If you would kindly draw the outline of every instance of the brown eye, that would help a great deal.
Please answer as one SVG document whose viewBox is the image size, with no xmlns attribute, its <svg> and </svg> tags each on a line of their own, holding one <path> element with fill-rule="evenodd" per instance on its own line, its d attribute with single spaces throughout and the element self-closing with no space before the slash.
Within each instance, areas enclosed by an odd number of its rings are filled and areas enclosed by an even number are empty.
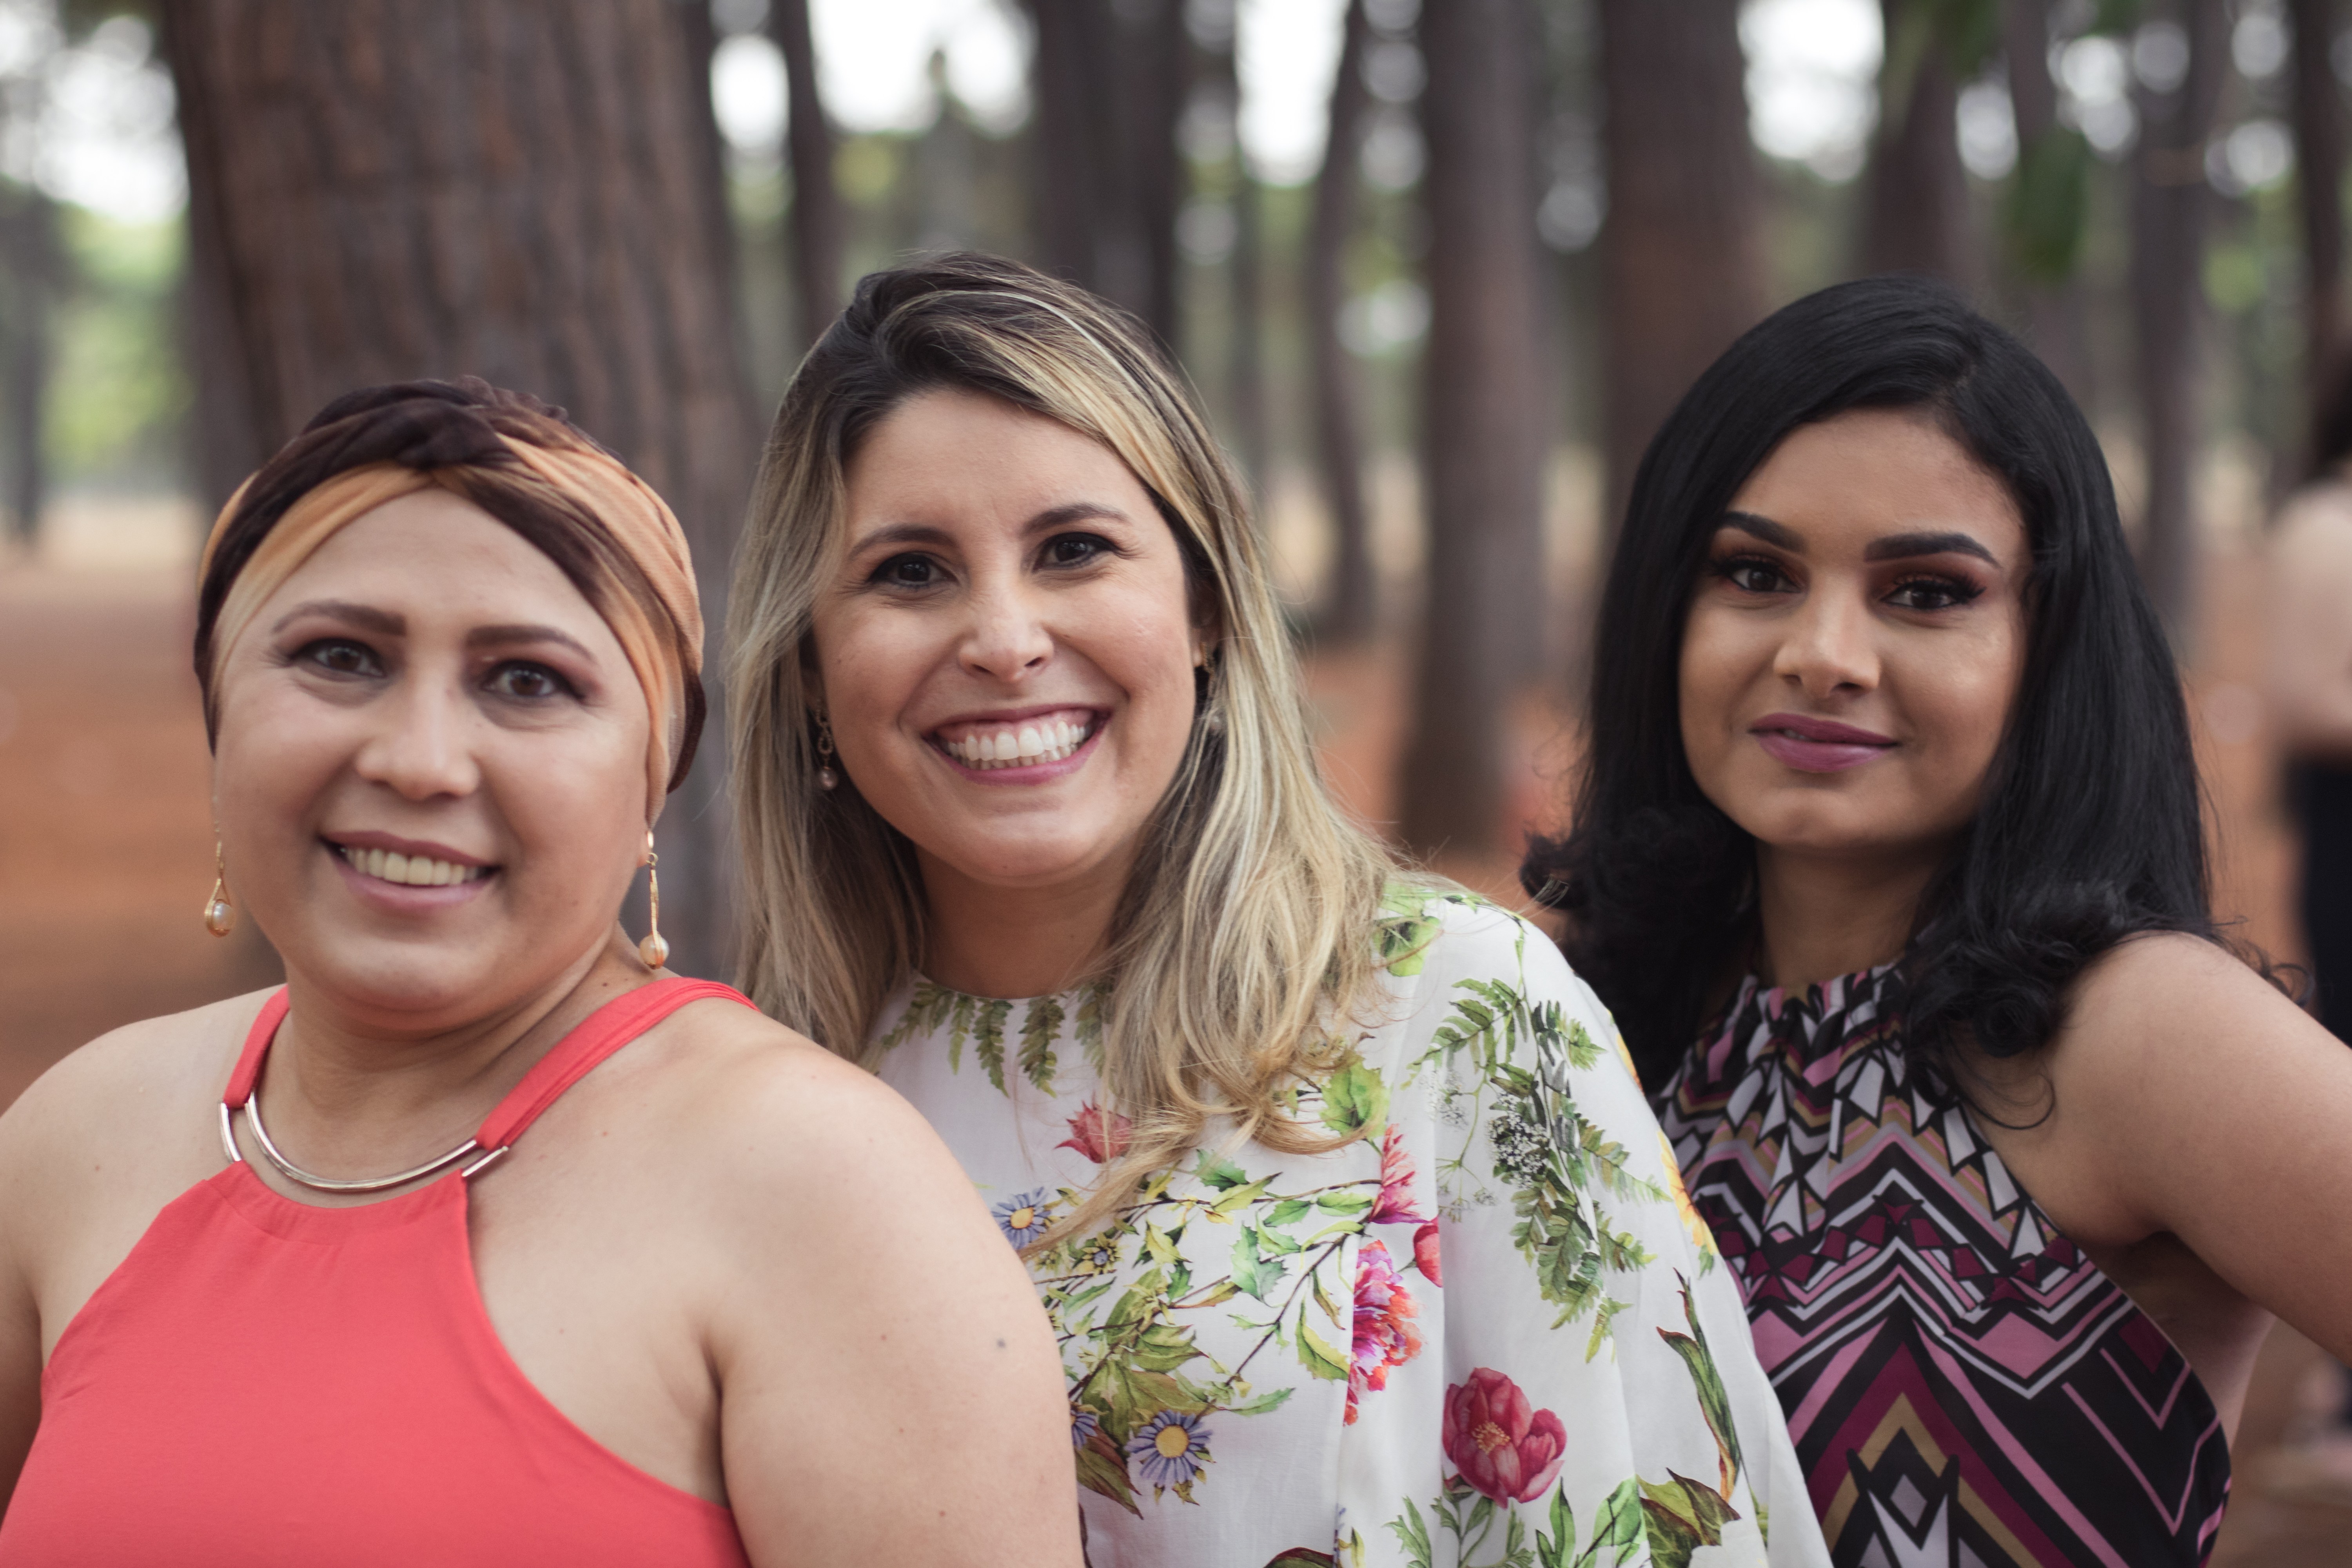
<svg viewBox="0 0 2352 1568">
<path fill-rule="evenodd" d="M 871 581 L 886 586 L 914 589 L 936 585 L 941 575 L 936 562 L 927 555 L 910 553 L 891 557 L 877 568 Z"/>
<path fill-rule="evenodd" d="M 1899 583 L 1888 595 L 1888 602 L 1901 608 L 1926 611 L 1942 610 L 1967 604 L 1980 595 L 1981 590 L 1973 584 L 1944 578 L 1916 578 Z"/>
<path fill-rule="evenodd" d="M 297 660 L 325 673 L 341 677 L 363 677 L 383 673 L 374 652 L 364 645 L 345 639 L 331 638 L 309 645 L 296 655 Z"/>
<path fill-rule="evenodd" d="M 488 683 L 489 689 L 499 695 L 523 700 L 539 700 L 571 693 L 570 684 L 544 667 L 530 663 L 517 662 L 502 665 L 493 671 Z"/>
<path fill-rule="evenodd" d="M 1045 544 L 1045 562 L 1049 566 L 1070 567 L 1087 564 L 1110 550 L 1108 542 L 1097 535 L 1074 533 L 1057 536 Z"/>
<path fill-rule="evenodd" d="M 1737 557 L 1717 563 L 1713 569 L 1716 574 L 1735 587 L 1745 592 L 1764 594 L 1780 591 L 1790 585 L 1790 580 L 1779 566 L 1769 562 L 1751 557 Z"/>
</svg>

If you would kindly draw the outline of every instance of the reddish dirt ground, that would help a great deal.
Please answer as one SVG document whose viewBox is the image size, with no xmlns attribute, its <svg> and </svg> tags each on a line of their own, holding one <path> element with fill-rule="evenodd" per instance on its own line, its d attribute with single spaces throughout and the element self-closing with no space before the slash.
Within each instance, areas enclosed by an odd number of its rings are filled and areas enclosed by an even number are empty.
<svg viewBox="0 0 2352 1568">
<path fill-rule="evenodd" d="M 111 1026 L 269 983 L 271 960 L 241 936 L 217 942 L 198 921 L 211 875 L 205 739 L 186 658 L 194 616 L 184 572 L 85 572 L 0 564 L 0 1105 L 74 1046 Z M 2290 917 L 2292 847 L 2256 698 L 2259 580 L 2249 561 L 2227 556 L 2212 562 L 2191 689 L 2213 804 L 2221 908 L 2243 919 L 2242 934 L 2282 959 L 2299 956 Z M 2316 1479 L 2306 1450 L 2281 1445 L 2325 1385 L 2313 1348 L 2284 1331 L 2273 1336 L 2240 1442 L 2238 1498 L 2214 1561 L 2236 1568 L 2332 1568 L 2352 1558 L 2352 1491 Z M 1308 678 L 1332 780 L 1363 817 L 1380 823 L 1392 816 L 1388 780 L 1404 730 L 1402 655 L 1386 648 L 1311 660 Z M 1523 825 L 1555 821 L 1575 752 L 1554 705 L 1531 699 L 1516 714 L 1511 813 Z M 1467 881 L 1517 901 L 1509 857 L 1443 864 Z"/>
</svg>

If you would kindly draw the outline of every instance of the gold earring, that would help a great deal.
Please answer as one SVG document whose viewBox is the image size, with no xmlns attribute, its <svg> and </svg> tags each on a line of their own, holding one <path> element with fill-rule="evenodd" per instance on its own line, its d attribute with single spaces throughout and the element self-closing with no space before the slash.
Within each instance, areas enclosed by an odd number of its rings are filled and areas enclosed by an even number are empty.
<svg viewBox="0 0 2352 1568">
<path fill-rule="evenodd" d="M 821 788 L 827 791 L 835 789 L 839 782 L 839 773 L 831 764 L 835 746 L 828 720 L 822 712 L 817 717 L 818 727 L 817 748 L 820 763 L 816 777 Z"/>
<path fill-rule="evenodd" d="M 236 921 L 236 910 L 226 888 L 225 867 L 220 842 L 216 837 L 215 852 L 216 879 L 204 911 L 204 922 L 206 930 L 216 938 L 225 937 L 233 930 Z"/>
<path fill-rule="evenodd" d="M 648 870 L 649 912 L 649 931 L 638 944 L 637 951 L 642 962 L 650 969 L 657 970 L 663 967 L 669 952 L 669 945 L 658 931 L 659 900 L 657 872 L 657 856 L 654 848 L 654 834 L 648 829 L 646 860 Z"/>
</svg>

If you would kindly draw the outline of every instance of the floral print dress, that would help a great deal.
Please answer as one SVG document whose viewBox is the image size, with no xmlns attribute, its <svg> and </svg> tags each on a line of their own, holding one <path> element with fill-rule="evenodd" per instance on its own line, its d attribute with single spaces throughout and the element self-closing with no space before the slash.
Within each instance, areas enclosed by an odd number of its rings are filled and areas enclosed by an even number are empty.
<svg viewBox="0 0 2352 1568">
<path fill-rule="evenodd" d="M 1827 1563 L 1774 1394 L 1753 1353 L 1737 1287 L 1695 1214 L 1607 1015 L 1540 931 L 1465 893 L 1396 891 L 1380 925 L 1383 993 L 1322 1081 L 1297 1090 L 1295 1114 L 1312 1127 L 1361 1137 L 1328 1153 L 1294 1156 L 1212 1132 L 1183 1163 L 1151 1179 L 1107 1226 L 1038 1253 L 1030 1268 L 1060 1341 L 1069 1386 L 1071 1436 L 1092 1568 L 1698 1568 Z M 1098 1100 L 1099 994 L 1087 991 L 1023 1001 L 980 999 L 919 981 L 885 1011 L 879 1073 L 929 1117 L 981 1189 L 1009 1244 L 1026 1245 L 1081 1201 L 1127 1129 Z"/>
</svg>

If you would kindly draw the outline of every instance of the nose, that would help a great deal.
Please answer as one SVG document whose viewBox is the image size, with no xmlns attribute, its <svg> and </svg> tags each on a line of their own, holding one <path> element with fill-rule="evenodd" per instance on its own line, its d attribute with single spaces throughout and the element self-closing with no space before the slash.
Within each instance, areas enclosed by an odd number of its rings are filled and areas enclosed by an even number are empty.
<svg viewBox="0 0 2352 1568">
<path fill-rule="evenodd" d="M 1016 682 L 1046 666 L 1055 647 L 1034 591 L 1017 580 L 994 584 L 981 584 L 969 601 L 971 618 L 959 648 L 960 660 L 968 670 L 1008 683 Z"/>
<path fill-rule="evenodd" d="M 1880 663 L 1873 634 L 1874 622 L 1860 593 L 1841 591 L 1833 585 L 1821 584 L 1807 595 L 1786 624 L 1787 632 L 1775 657 L 1774 674 L 1815 700 L 1871 690 L 1879 683 Z"/>
<path fill-rule="evenodd" d="M 373 706 L 381 722 L 359 750 L 354 765 L 359 775 L 370 783 L 384 785 L 408 800 L 422 802 L 440 796 L 466 796 L 480 785 L 480 768 L 468 742 L 469 729 L 477 717 L 473 706 L 453 683 L 411 677 L 386 700 Z"/>
</svg>

